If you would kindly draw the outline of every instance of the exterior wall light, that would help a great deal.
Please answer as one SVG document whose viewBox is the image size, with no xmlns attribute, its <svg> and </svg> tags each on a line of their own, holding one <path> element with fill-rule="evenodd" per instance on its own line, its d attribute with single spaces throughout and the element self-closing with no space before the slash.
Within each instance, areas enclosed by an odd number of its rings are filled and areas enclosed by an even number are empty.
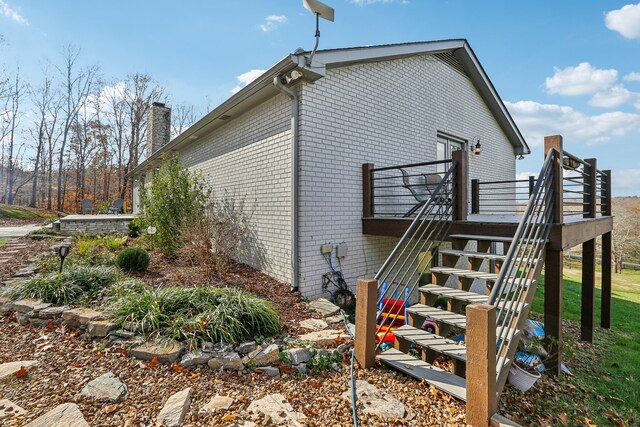
<svg viewBox="0 0 640 427">
<path fill-rule="evenodd" d="M 481 142 L 480 144 L 480 139 L 478 139 L 476 144 L 475 144 L 473 148 L 473 152 L 475 155 L 479 155 L 482 151 Z"/>
</svg>

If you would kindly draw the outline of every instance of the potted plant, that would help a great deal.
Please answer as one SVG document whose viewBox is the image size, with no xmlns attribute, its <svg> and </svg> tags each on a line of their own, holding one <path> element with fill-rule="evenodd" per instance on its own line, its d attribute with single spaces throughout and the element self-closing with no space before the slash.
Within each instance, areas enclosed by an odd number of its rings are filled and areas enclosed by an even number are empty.
<svg viewBox="0 0 640 427">
<path fill-rule="evenodd" d="M 519 347 L 520 351 L 516 353 L 513 363 L 510 368 L 508 377 L 509 383 L 524 393 L 529 390 L 541 376 L 541 371 L 544 371 L 543 358 L 549 357 L 547 352 L 543 346 L 541 337 L 534 337 L 525 343 L 521 341 Z"/>
</svg>

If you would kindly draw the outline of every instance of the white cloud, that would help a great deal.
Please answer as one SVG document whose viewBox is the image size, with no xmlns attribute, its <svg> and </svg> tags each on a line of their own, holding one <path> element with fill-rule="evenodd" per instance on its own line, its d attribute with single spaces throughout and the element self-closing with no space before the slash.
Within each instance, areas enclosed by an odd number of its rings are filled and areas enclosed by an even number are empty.
<svg viewBox="0 0 640 427">
<path fill-rule="evenodd" d="M 630 39 L 640 38 L 640 3 L 636 4 L 629 4 L 624 6 L 620 9 L 609 11 L 605 16 L 605 23 L 606 27 L 621 34 L 624 37 Z"/>
<path fill-rule="evenodd" d="M 626 81 L 640 81 L 640 72 L 631 72 L 623 77 L 623 80 Z"/>
<path fill-rule="evenodd" d="M 267 70 L 253 69 L 240 75 L 236 77 L 239 83 L 238 85 L 231 90 L 232 94 L 236 93 L 253 81 L 265 72 Z"/>
<path fill-rule="evenodd" d="M 588 62 L 584 62 L 575 67 L 569 67 L 562 69 L 554 67 L 555 72 L 553 76 L 546 79 L 545 84 L 549 93 L 553 94 L 568 95 L 572 96 L 579 95 L 593 94 L 608 89 L 617 80 L 618 71 L 614 69 L 600 69 L 592 67 Z"/>
<path fill-rule="evenodd" d="M 543 104 L 532 101 L 521 101 L 513 103 L 504 102 L 528 142 L 532 146 L 539 146 L 543 144 L 543 137 L 549 135 L 562 134 L 567 140 L 592 144 L 602 143 L 610 140 L 612 136 L 623 136 L 630 133 L 640 131 L 640 114 L 628 113 L 618 111 L 605 113 L 591 116 L 575 110 L 571 107 L 552 104 Z"/>
<path fill-rule="evenodd" d="M 634 93 L 628 90 L 622 85 L 616 85 L 604 91 L 596 93 L 589 101 L 589 105 L 596 107 L 614 108 L 624 104 L 634 102 L 634 100 L 640 100 L 640 94 Z"/>
<path fill-rule="evenodd" d="M 5 0 L 0 0 L 0 12 L 7 17 L 11 19 L 17 23 L 23 25 L 29 25 L 29 22 L 21 15 L 18 12 L 11 8 Z"/>
<path fill-rule="evenodd" d="M 279 25 L 287 23 L 288 20 L 286 16 L 282 15 L 270 15 L 265 18 L 265 22 L 258 27 L 264 32 L 268 32 L 277 29 Z"/>
</svg>

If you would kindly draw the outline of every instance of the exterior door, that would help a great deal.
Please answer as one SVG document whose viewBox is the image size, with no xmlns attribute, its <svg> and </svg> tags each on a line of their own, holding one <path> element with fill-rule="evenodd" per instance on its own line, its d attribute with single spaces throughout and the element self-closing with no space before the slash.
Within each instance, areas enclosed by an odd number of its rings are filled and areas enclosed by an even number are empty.
<svg viewBox="0 0 640 427">
<path fill-rule="evenodd" d="M 437 156 L 436 160 L 440 161 L 443 160 L 451 160 L 453 151 L 462 150 L 463 148 L 463 142 L 455 140 L 442 136 L 438 136 L 437 141 Z M 444 173 L 448 168 L 448 164 L 438 164 L 438 173 Z"/>
</svg>

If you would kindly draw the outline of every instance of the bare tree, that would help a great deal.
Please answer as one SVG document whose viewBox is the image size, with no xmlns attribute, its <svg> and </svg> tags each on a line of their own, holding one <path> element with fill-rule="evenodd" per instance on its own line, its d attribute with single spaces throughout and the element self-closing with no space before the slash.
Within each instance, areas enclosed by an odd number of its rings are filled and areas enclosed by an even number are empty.
<svg viewBox="0 0 640 427">
<path fill-rule="evenodd" d="M 70 139 L 72 128 L 77 120 L 78 113 L 95 87 L 97 82 L 98 69 L 96 65 L 78 71 L 77 62 L 79 55 L 79 50 L 69 45 L 64 54 L 63 65 L 57 69 L 63 77 L 62 89 L 62 93 L 64 100 L 63 108 L 62 133 L 58 161 L 58 178 L 57 201 L 57 209 L 64 212 L 64 195 L 66 188 L 66 182 L 63 184 L 65 150 Z"/>
<path fill-rule="evenodd" d="M 6 171 L 5 192 L 3 198 L 6 204 L 13 204 L 13 187 L 16 181 L 15 171 L 16 163 L 16 150 L 20 150 L 16 145 L 16 135 L 21 115 L 22 117 L 21 107 L 21 103 L 28 90 L 26 83 L 21 80 L 19 67 L 16 72 L 8 89 L 8 93 L 5 99 L 5 108 L 2 110 L 5 111 L 1 126 L 5 131 L 0 131 L 0 136 L 4 141 L 6 138 L 7 148 L 7 160 Z"/>
<path fill-rule="evenodd" d="M 180 104 L 172 107 L 171 133 L 171 137 L 174 138 L 178 136 L 193 124 L 195 123 L 196 119 L 196 114 L 194 110 L 193 106 L 188 106 L 184 104 Z"/>
<path fill-rule="evenodd" d="M 614 264 L 614 272 L 621 273 L 625 257 L 629 251 L 636 250 L 640 244 L 640 207 L 626 203 L 624 198 L 616 198 L 613 203 L 614 227 L 612 234 L 612 252 Z"/>
</svg>

